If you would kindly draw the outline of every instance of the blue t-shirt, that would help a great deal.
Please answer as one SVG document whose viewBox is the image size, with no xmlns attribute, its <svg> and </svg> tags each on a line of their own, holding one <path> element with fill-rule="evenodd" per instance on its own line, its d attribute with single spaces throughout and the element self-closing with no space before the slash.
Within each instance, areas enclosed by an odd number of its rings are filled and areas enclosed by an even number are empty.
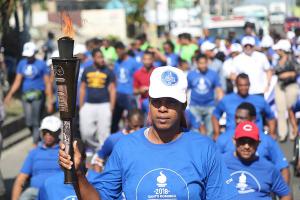
<svg viewBox="0 0 300 200">
<path fill-rule="evenodd" d="M 45 89 L 44 76 L 49 76 L 50 74 L 50 69 L 44 61 L 37 59 L 31 64 L 29 64 L 27 59 L 23 59 L 18 63 L 17 70 L 17 74 L 21 74 L 23 77 L 22 92 L 24 92 L 32 90 L 39 90 L 44 91 Z"/>
<path fill-rule="evenodd" d="M 114 72 L 116 76 L 116 89 L 118 93 L 120 93 L 132 95 L 133 93 L 133 74 L 140 68 L 140 64 L 136 62 L 135 58 L 129 57 L 125 60 L 118 60 L 115 62 L 114 71 Z"/>
<path fill-rule="evenodd" d="M 271 200 L 270 192 L 273 192 L 280 197 L 285 196 L 289 194 L 289 188 L 283 179 L 279 171 L 275 168 L 273 164 L 262 158 L 258 157 L 256 160 L 249 164 L 243 164 L 232 152 L 223 156 L 227 166 L 231 174 L 231 176 L 238 191 L 239 199 L 248 200 Z"/>
<path fill-rule="evenodd" d="M 275 118 L 274 114 L 269 105 L 265 100 L 263 96 L 257 95 L 249 95 L 245 97 L 242 97 L 236 93 L 230 93 L 232 94 L 225 95 L 217 105 L 214 111 L 213 110 L 213 115 L 218 119 L 220 119 L 223 113 L 226 113 L 226 129 L 234 129 L 235 127 L 235 113 L 237 108 L 240 104 L 244 102 L 248 102 L 254 105 L 256 109 L 256 123 L 260 130 L 264 130 L 263 129 L 262 113 L 264 113 L 267 119 L 273 119 Z"/>
<path fill-rule="evenodd" d="M 92 66 L 85 68 L 83 73 L 82 76 L 81 81 L 86 83 L 86 102 L 91 103 L 100 103 L 109 102 L 109 93 L 108 88 L 109 84 L 115 81 L 115 77 L 112 71 L 106 67 L 102 68 L 97 68 L 93 66 Z"/>
<path fill-rule="evenodd" d="M 189 129 L 191 130 L 195 130 L 199 131 L 200 125 L 201 127 L 201 123 L 199 120 L 198 122 L 195 116 L 194 116 L 190 110 L 191 109 L 186 109 L 185 112 L 185 116 L 187 123 Z"/>
<path fill-rule="evenodd" d="M 206 72 L 201 72 L 197 69 L 188 73 L 187 80 L 188 78 L 188 88 L 191 89 L 191 98 L 190 103 L 191 105 L 206 106 L 210 106 L 214 105 L 214 95 L 215 91 L 214 90 L 218 87 L 220 87 L 219 77 L 217 73 L 209 68 Z"/>
<path fill-rule="evenodd" d="M 77 89 L 77 97 L 76 102 L 78 106 L 79 104 L 80 88 L 80 86 L 82 75 L 84 71 L 84 69 L 93 65 L 93 60 L 91 59 L 87 59 L 85 62 L 81 63 L 80 64 L 79 72 L 78 74 Z"/>
<path fill-rule="evenodd" d="M 108 137 L 105 141 L 102 147 L 97 153 L 99 158 L 105 159 L 108 158 L 111 153 L 113 149 L 113 148 L 118 141 L 124 136 L 126 135 L 121 131 L 118 132 L 113 134 Z"/>
<path fill-rule="evenodd" d="M 229 197 L 236 195 L 233 185 L 228 181 L 229 175 L 225 165 L 212 140 L 195 132 L 185 132 L 175 141 L 165 144 L 154 144 L 149 141 L 144 134 L 145 128 L 144 128 L 122 138 L 117 144 L 107 162 L 103 173 L 99 175 L 98 180 L 94 185 L 101 195 L 102 199 L 114 199 L 120 196 L 121 192 L 124 192 L 126 199 L 194 199 L 221 200 L 230 199 Z"/>
<path fill-rule="evenodd" d="M 165 63 L 169 66 L 177 67 L 178 65 L 179 60 L 179 56 L 177 54 L 173 53 L 169 54 L 165 54 L 165 55 L 167 58 L 167 63 Z"/>
<path fill-rule="evenodd" d="M 69 184 L 64 184 L 64 175 L 63 171 L 60 171 L 46 180 L 43 185 L 40 189 L 38 195 L 37 200 L 77 200 L 77 197 L 74 190 L 73 185 Z M 94 177 L 97 176 L 97 172 L 93 171 L 94 170 L 89 170 L 87 173 L 87 178 L 90 183 L 93 184 Z"/>
<path fill-rule="evenodd" d="M 58 163 L 58 157 L 59 147 L 60 146 L 56 145 L 52 148 L 46 148 L 42 146 L 44 145 L 39 145 L 39 146 L 29 152 L 29 154 L 26 159 L 20 171 L 20 173 L 22 173 L 26 174 L 30 176 L 30 187 L 39 188 L 43 185 L 44 181 L 49 177 L 58 172 L 61 171 L 60 167 Z"/>
<path fill-rule="evenodd" d="M 260 132 L 260 143 L 257 150 L 256 155 L 268 160 L 273 163 L 278 170 L 281 170 L 288 167 L 289 166 L 288 162 L 281 149 L 277 142 L 270 136 L 265 134 L 261 131 Z M 216 144 L 221 154 L 225 154 L 227 153 L 234 152 L 236 148 L 233 142 L 234 132 L 234 130 L 227 130 L 227 131 L 221 134 L 218 138 L 216 142 Z"/>
<path fill-rule="evenodd" d="M 200 47 L 204 42 L 208 41 L 212 43 L 216 42 L 215 41 L 215 38 L 212 36 L 208 36 L 210 37 L 203 38 L 199 38 L 197 42 L 197 43 Z"/>
</svg>

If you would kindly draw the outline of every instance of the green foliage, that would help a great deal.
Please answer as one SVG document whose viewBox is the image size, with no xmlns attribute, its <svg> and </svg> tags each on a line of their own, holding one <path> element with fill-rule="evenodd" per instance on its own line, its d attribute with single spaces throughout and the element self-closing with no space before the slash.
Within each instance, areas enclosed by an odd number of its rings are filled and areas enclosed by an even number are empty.
<svg viewBox="0 0 300 200">
<path fill-rule="evenodd" d="M 128 13 L 127 17 L 127 21 L 129 24 L 133 24 L 137 22 L 140 24 L 144 23 L 145 21 L 144 15 L 145 9 L 145 5 L 147 2 L 147 0 L 127 0 L 128 6 L 131 8 Z"/>
</svg>

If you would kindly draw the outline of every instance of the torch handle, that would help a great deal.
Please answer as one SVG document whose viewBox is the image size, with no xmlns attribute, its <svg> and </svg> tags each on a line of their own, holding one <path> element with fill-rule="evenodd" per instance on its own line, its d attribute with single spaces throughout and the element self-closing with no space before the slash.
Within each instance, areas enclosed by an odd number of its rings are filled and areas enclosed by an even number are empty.
<svg viewBox="0 0 300 200">
<path fill-rule="evenodd" d="M 67 154 L 71 156 L 71 160 L 74 164 L 73 154 L 74 156 L 73 145 L 73 136 L 72 132 L 73 130 L 73 126 L 72 119 L 68 120 L 63 120 L 63 129 L 62 133 L 63 137 L 63 142 L 65 146 L 65 151 Z M 75 170 L 74 165 L 72 165 L 72 169 L 70 170 L 65 169 L 64 172 L 64 183 L 67 184 L 71 184 L 75 181 L 73 177 L 74 171 Z"/>
</svg>

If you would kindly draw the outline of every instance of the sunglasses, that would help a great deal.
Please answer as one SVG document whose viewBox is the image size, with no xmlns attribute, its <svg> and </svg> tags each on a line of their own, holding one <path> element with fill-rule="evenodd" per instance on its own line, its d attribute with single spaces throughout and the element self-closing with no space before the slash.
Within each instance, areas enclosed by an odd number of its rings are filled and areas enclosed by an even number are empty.
<svg viewBox="0 0 300 200">
<path fill-rule="evenodd" d="M 251 146 L 254 146 L 259 142 L 255 140 L 250 138 L 238 138 L 240 139 L 236 139 L 236 142 L 237 146 L 243 145 L 247 144 Z"/>
<path fill-rule="evenodd" d="M 244 47 L 248 47 L 253 48 L 254 46 L 249 44 L 245 44 L 247 45 L 244 45 Z"/>
<path fill-rule="evenodd" d="M 43 136 L 47 134 L 47 133 L 51 135 L 52 136 L 57 136 L 58 135 L 57 132 L 53 132 L 48 130 L 42 130 L 42 134 Z"/>
</svg>

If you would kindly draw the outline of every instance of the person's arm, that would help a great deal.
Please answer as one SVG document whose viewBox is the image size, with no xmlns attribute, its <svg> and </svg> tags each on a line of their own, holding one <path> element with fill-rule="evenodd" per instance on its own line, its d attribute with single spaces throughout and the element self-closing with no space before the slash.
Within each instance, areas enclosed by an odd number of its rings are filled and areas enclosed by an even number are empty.
<svg viewBox="0 0 300 200">
<path fill-rule="evenodd" d="M 220 134 L 220 129 L 219 120 L 213 115 L 212 114 L 211 121 L 212 119 L 213 131 L 213 140 L 214 140 L 216 141 Z"/>
<path fill-rule="evenodd" d="M 20 173 L 17 177 L 14 183 L 12 191 L 12 198 L 10 199 L 14 200 L 18 200 L 23 190 L 23 187 L 27 180 L 29 179 L 29 175 L 22 173 Z"/>
<path fill-rule="evenodd" d="M 65 169 L 71 169 L 72 165 L 74 164 L 75 171 L 75 175 L 77 178 L 77 185 L 74 185 L 74 189 L 78 187 L 79 191 L 78 195 L 80 195 L 79 199 L 84 200 L 91 200 L 89 199 L 97 200 L 101 200 L 99 194 L 95 188 L 89 183 L 85 175 L 85 173 L 80 170 L 80 166 L 83 161 L 82 156 L 77 146 L 77 141 L 74 141 L 73 145 L 74 151 L 74 162 L 75 163 L 71 162 L 71 157 L 65 153 L 64 148 L 65 150 L 65 145 L 62 143 L 60 143 L 59 158 L 59 164 Z"/>
<path fill-rule="evenodd" d="M 23 76 L 21 74 L 17 74 L 13 84 L 9 92 L 6 96 L 4 100 L 4 104 L 6 104 L 7 105 L 10 101 L 12 97 L 19 88 L 22 82 Z"/>
<path fill-rule="evenodd" d="M 113 111 L 115 106 L 116 100 L 116 89 L 115 82 L 111 82 L 108 87 L 108 89 L 110 97 L 110 103 L 111 111 Z"/>
<path fill-rule="evenodd" d="M 43 80 L 44 78 L 45 86 L 45 92 L 47 99 L 46 98 L 47 106 L 47 111 L 48 113 L 52 113 L 53 111 L 53 100 L 52 85 L 50 78 L 50 75 L 44 75 Z"/>
<path fill-rule="evenodd" d="M 282 170 L 280 171 L 283 178 L 285 182 L 289 185 L 290 181 L 290 174 L 288 166 L 287 168 L 280 169 Z"/>
<path fill-rule="evenodd" d="M 223 97 L 224 95 L 224 93 L 221 87 L 216 87 L 215 91 L 216 89 L 216 98 L 219 102 Z"/>
<path fill-rule="evenodd" d="M 275 139 L 277 138 L 276 131 L 276 119 L 270 119 L 266 121 L 268 122 L 267 123 L 269 128 L 269 133 L 272 138 Z"/>
<path fill-rule="evenodd" d="M 81 108 L 83 105 L 85 101 L 86 89 L 86 83 L 82 81 L 80 84 L 79 97 L 79 107 Z"/>
<path fill-rule="evenodd" d="M 292 200 L 292 198 L 290 194 L 289 195 L 281 197 L 280 196 L 280 200 Z"/>
</svg>

